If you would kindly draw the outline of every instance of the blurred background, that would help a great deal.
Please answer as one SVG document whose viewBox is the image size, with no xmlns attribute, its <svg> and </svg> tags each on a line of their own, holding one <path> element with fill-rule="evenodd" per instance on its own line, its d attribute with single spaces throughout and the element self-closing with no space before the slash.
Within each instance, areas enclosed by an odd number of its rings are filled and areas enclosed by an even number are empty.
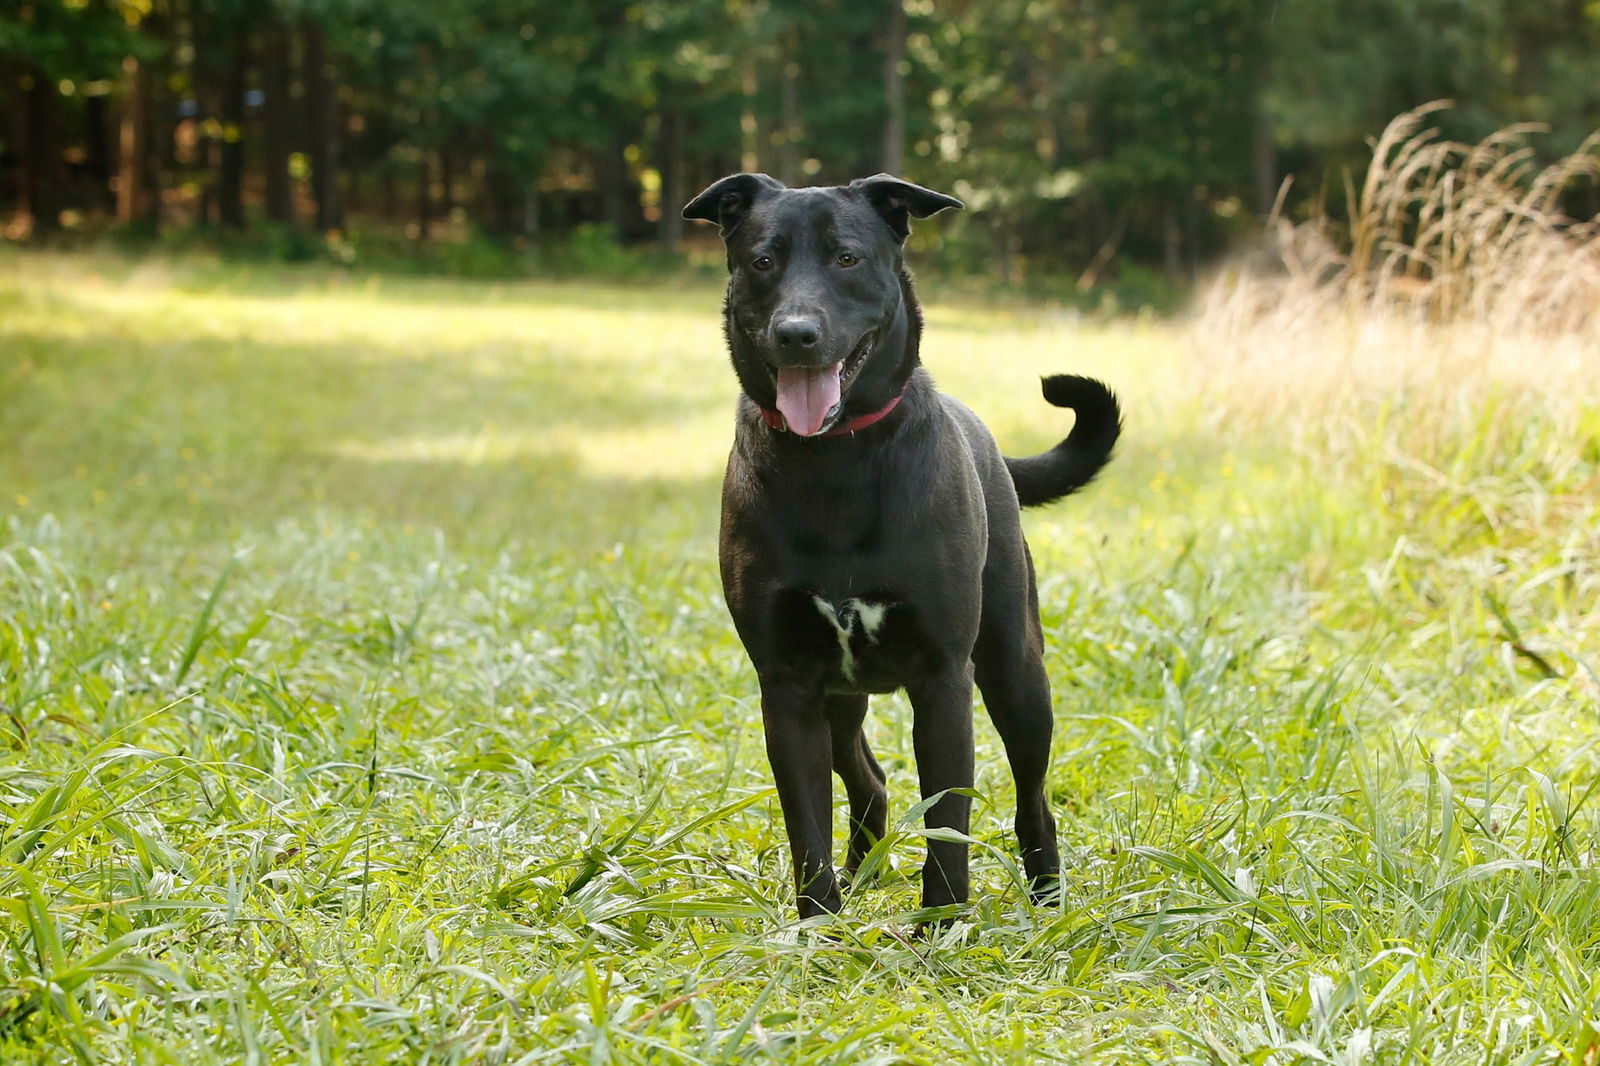
<svg viewBox="0 0 1600 1066">
<path fill-rule="evenodd" d="M 660 257 L 717 257 L 710 234 L 686 230 L 676 208 L 716 177 L 741 169 L 762 169 L 791 184 L 832 183 L 885 169 L 962 196 L 970 210 L 927 231 L 941 269 L 1016 283 L 1047 274 L 1080 294 L 1112 283 L 1153 304 L 1249 237 L 1283 191 L 1286 217 L 1347 217 L 1345 178 L 1364 169 L 1372 139 L 1396 113 L 1440 97 L 1458 104 L 1439 120 L 1445 135 L 1471 141 L 1516 121 L 1547 124 L 1532 150 L 1548 162 L 1573 151 L 1600 122 L 1600 4 L 1578 0 L 990 0 L 896 0 L 860 5 L 834 0 L 453 0 L 7 0 L 0 10 L 0 227 L 8 238 L 59 242 L 109 234 L 181 247 L 197 243 L 270 258 L 419 263 L 464 276 L 579 269 L 617 273 Z M 1586 178 L 1563 188 L 1564 213 L 1585 219 L 1600 211 L 1598 186 Z"/>
</svg>

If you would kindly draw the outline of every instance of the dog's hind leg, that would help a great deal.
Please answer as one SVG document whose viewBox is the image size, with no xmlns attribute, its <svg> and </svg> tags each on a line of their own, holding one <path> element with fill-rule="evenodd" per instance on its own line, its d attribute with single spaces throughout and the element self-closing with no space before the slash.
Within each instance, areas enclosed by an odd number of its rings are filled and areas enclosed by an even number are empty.
<svg viewBox="0 0 1600 1066">
<path fill-rule="evenodd" d="M 826 704 L 831 733 L 833 770 L 843 780 L 850 807 L 846 871 L 854 874 L 872 846 L 885 835 L 887 820 L 887 795 L 884 772 L 871 753 L 862 727 L 869 698 L 862 696 L 830 696 Z"/>
<path fill-rule="evenodd" d="M 777 787 L 792 856 L 800 917 L 839 911 L 842 901 L 832 862 L 832 818 L 830 726 L 820 693 L 801 686 L 770 684 L 762 680 L 762 708 L 767 751 Z"/>
<path fill-rule="evenodd" d="M 1031 894 L 1037 902 L 1058 901 L 1060 862 L 1055 823 L 1044 791 L 1053 727 L 1053 713 L 1050 686 L 1043 663 L 1035 597 L 1029 593 L 1026 617 L 986 618 L 974 650 L 975 678 L 987 709 L 1005 747 L 1014 778 L 1017 798 L 1015 829 Z"/>
<path fill-rule="evenodd" d="M 974 758 L 972 742 L 972 670 L 970 662 L 962 662 L 959 667 L 949 666 L 906 687 L 913 707 L 913 739 L 923 799 L 944 793 L 926 812 L 925 823 L 928 829 L 950 829 L 965 835 L 969 830 L 971 797 L 950 790 L 970 790 L 974 782 Z M 968 845 L 963 842 L 929 839 L 923 875 L 923 907 L 934 907 L 967 902 L 969 892 Z"/>
</svg>

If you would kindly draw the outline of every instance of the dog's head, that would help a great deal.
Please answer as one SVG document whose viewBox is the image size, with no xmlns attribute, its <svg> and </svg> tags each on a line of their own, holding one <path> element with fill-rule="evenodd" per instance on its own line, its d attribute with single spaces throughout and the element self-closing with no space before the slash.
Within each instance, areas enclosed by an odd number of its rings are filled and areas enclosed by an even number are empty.
<svg viewBox="0 0 1600 1066">
<path fill-rule="evenodd" d="M 889 400 L 909 369 L 902 366 L 908 318 L 902 292 L 902 251 L 910 220 L 964 205 L 953 197 L 883 174 L 838 186 L 791 189 L 765 174 L 742 173 L 720 179 L 683 208 L 684 217 L 717 222 L 726 247 L 730 274 L 725 322 L 735 368 L 745 392 L 761 406 L 781 412 L 790 430 L 805 437 L 820 434 L 839 422 L 847 406 L 871 408 Z"/>
</svg>

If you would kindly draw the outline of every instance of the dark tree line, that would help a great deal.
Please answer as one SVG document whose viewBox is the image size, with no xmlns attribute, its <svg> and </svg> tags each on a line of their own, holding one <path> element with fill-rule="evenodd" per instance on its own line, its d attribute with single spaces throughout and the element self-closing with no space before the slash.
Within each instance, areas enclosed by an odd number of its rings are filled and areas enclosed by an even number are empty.
<svg viewBox="0 0 1600 1066">
<path fill-rule="evenodd" d="M 1338 202 L 1340 174 L 1359 165 L 1366 141 L 1395 113 L 1435 97 L 1457 98 L 1450 132 L 1469 137 L 1526 118 L 1550 122 L 1549 152 L 1569 150 L 1600 122 L 1600 6 L 1574 0 L 1022 0 L 589 0 L 451 0 L 0 0 L 0 221 L 13 236 L 113 223 L 147 231 L 189 226 L 337 233 L 351 227 L 387 227 L 426 241 L 476 234 L 519 244 L 560 241 L 585 224 L 614 240 L 676 247 L 685 233 L 675 208 L 712 178 L 736 169 L 763 169 L 790 183 L 826 182 L 889 169 L 966 198 L 967 215 L 947 223 L 952 258 L 1012 277 L 1036 262 L 1079 272 L 1084 284 L 1133 262 L 1181 275 L 1223 247 L 1272 204 L 1284 173 L 1296 173 L 1295 202 Z"/>
</svg>

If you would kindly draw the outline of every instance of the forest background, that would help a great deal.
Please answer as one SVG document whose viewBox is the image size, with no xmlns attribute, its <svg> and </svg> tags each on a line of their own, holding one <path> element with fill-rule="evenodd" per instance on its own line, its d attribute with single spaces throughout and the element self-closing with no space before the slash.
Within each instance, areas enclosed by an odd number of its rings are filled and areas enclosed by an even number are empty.
<svg viewBox="0 0 1600 1066">
<path fill-rule="evenodd" d="M 1050 292 L 1074 300 L 1123 291 L 1138 305 L 1168 299 L 1223 254 L 1248 241 L 1282 192 L 1285 216 L 1347 218 L 1346 176 L 1364 169 L 1372 138 L 1396 113 L 1440 97 L 1458 102 L 1439 122 L 1445 135 L 1471 142 L 1513 121 L 1548 125 L 1533 147 L 1546 162 L 1573 151 L 1600 122 L 1600 4 L 1576 0 L 1534 4 L 1494 0 L 903 0 L 859 5 L 833 0 L 520 0 L 6 0 L 0 7 L 0 225 L 8 237 L 59 242 L 107 234 L 287 259 L 320 258 L 376 266 L 400 263 L 474 277 L 575 270 L 616 274 L 687 254 L 716 262 L 711 235 L 686 232 L 676 207 L 719 175 L 762 169 L 791 184 L 833 183 L 884 169 L 959 195 L 969 210 L 930 229 L 923 261 L 1012 284 L 1049 279 Z M 1565 190 L 1567 215 L 1586 219 L 1600 210 L 1596 184 L 1581 180 Z"/>
</svg>

